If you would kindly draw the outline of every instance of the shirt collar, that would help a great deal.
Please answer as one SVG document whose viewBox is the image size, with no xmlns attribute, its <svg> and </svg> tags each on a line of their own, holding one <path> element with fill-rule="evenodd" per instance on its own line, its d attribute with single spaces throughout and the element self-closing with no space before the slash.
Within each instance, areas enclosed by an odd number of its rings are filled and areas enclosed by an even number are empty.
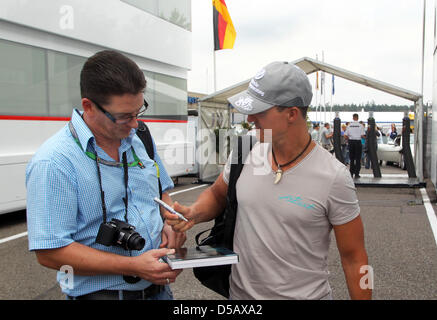
<svg viewBox="0 0 437 320">
<path fill-rule="evenodd" d="M 88 146 L 90 143 L 93 145 L 93 149 L 95 149 L 95 138 L 92 132 L 86 124 L 82 118 L 83 112 L 77 109 L 74 109 L 72 114 L 71 121 L 74 127 L 83 150 L 88 150 Z M 127 151 L 132 145 L 132 141 L 137 129 L 132 129 L 127 138 L 122 139 L 119 151 L 123 152 Z"/>
<path fill-rule="evenodd" d="M 80 143 L 83 150 L 87 150 L 88 144 L 90 141 L 94 141 L 95 139 L 93 135 L 93 134 L 84 121 L 82 117 L 83 111 L 79 111 L 78 109 L 74 109 L 72 113 L 71 122 L 72 123 L 77 135 L 79 142 Z"/>
</svg>

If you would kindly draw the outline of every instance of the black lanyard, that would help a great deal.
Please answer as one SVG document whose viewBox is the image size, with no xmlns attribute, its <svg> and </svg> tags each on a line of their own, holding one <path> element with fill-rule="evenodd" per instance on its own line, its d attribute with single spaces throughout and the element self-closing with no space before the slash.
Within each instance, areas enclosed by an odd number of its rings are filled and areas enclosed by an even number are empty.
<svg viewBox="0 0 437 320">
<path fill-rule="evenodd" d="M 125 198 L 124 196 L 123 201 L 125 205 L 125 220 L 127 224 L 128 222 L 128 169 L 126 152 L 125 151 L 122 155 L 122 159 L 124 174 L 125 194 Z M 99 158 L 97 155 L 96 159 L 96 163 L 100 189 L 102 205 L 103 217 L 103 223 L 107 223 L 107 213 L 105 201 L 103 187 L 102 189 L 102 184 L 101 173 L 99 163 Z"/>
<path fill-rule="evenodd" d="M 71 121 L 70 121 L 68 125 L 69 125 L 69 129 L 75 141 L 84 153 L 91 159 L 108 166 L 112 166 L 119 167 L 123 166 L 123 163 L 118 162 L 114 161 L 109 161 L 101 158 L 97 156 L 97 154 L 83 149 L 78 137 L 77 133 Z M 144 165 L 143 164 L 136 154 L 134 149 L 131 146 L 132 152 L 132 154 L 135 161 L 128 163 L 126 162 L 127 166 L 131 167 L 138 166 L 142 169 L 144 169 Z"/>
</svg>

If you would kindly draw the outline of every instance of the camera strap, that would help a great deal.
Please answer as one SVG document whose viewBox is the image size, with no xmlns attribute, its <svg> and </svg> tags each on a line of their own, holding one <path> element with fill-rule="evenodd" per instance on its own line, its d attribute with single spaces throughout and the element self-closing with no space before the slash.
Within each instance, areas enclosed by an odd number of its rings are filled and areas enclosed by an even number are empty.
<svg viewBox="0 0 437 320">
<path fill-rule="evenodd" d="M 126 152 L 125 151 L 122 155 L 123 166 L 124 174 L 125 196 L 123 199 L 123 201 L 125 205 L 125 220 L 127 224 L 128 222 L 128 168 Z M 102 187 L 102 183 L 100 167 L 99 162 L 99 157 L 97 156 L 95 160 L 96 162 L 99 185 L 101 197 L 102 206 L 103 218 L 103 223 L 107 223 L 107 208 L 106 208 L 104 192 Z"/>
<path fill-rule="evenodd" d="M 103 218 L 103 223 L 105 223 L 106 225 L 107 219 L 107 215 L 105 201 L 104 192 L 102 187 L 102 183 L 100 167 L 99 164 L 98 157 L 96 157 L 96 163 L 98 176 L 99 184 L 100 189 L 102 206 Z"/>
<path fill-rule="evenodd" d="M 82 145 L 81 145 L 76 131 L 71 121 L 70 121 L 68 125 L 71 133 L 75 141 L 86 155 L 90 158 L 96 162 L 97 170 L 98 177 L 101 196 L 103 217 L 103 223 L 107 223 L 107 210 L 105 202 L 105 198 L 103 189 L 102 184 L 101 172 L 99 164 L 103 164 L 108 166 L 117 167 L 123 167 L 124 173 L 125 196 L 123 199 L 125 206 L 125 220 L 128 224 L 128 167 L 140 166 L 143 170 L 144 166 L 136 154 L 132 146 L 131 148 L 134 161 L 130 163 L 127 162 L 127 156 L 125 151 L 122 155 L 122 163 L 115 161 L 109 161 L 101 158 L 95 153 L 83 150 Z"/>
<path fill-rule="evenodd" d="M 128 168 L 126 152 L 125 151 L 122 155 L 123 167 L 124 171 L 124 175 L 125 193 L 125 198 L 123 198 L 123 200 L 125 204 L 125 220 L 127 224 L 128 222 Z"/>
</svg>

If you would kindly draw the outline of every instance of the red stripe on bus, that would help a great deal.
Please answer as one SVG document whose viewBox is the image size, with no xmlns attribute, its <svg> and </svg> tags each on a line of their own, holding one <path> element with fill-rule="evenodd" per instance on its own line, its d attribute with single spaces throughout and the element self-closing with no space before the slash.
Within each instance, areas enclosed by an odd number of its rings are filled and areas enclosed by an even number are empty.
<svg viewBox="0 0 437 320">
<path fill-rule="evenodd" d="M 0 119 L 3 120 L 31 120 L 35 121 L 39 120 L 44 121 L 68 121 L 72 118 L 64 117 L 54 117 L 34 116 L 18 116 L 4 115 L 0 115 Z"/>
<path fill-rule="evenodd" d="M 185 120 L 180 120 L 162 119 L 139 119 L 140 121 L 147 122 L 153 122 L 170 123 L 186 123 L 189 121 Z"/>
<path fill-rule="evenodd" d="M 17 120 L 38 121 L 70 121 L 71 118 L 67 117 L 54 117 L 32 116 L 18 116 L 4 115 L 0 115 L 0 120 Z M 141 121 L 146 122 L 167 123 L 186 123 L 189 121 L 185 120 L 180 120 L 160 119 L 140 119 Z"/>
</svg>

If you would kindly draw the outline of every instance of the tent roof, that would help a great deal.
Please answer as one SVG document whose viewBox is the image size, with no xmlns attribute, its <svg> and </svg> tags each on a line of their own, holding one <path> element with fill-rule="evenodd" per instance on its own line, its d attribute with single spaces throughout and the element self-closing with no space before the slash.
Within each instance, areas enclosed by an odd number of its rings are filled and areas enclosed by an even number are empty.
<svg viewBox="0 0 437 320">
<path fill-rule="evenodd" d="M 415 102 L 422 98 L 421 94 L 408 90 L 356 73 L 307 57 L 302 58 L 289 63 L 295 64 L 308 74 L 309 74 L 319 71 L 324 71 L 328 73 L 378 90 Z M 247 89 L 250 79 L 216 92 L 212 94 L 199 99 L 200 102 L 212 102 L 222 104 L 228 104 L 227 98 Z"/>
</svg>

